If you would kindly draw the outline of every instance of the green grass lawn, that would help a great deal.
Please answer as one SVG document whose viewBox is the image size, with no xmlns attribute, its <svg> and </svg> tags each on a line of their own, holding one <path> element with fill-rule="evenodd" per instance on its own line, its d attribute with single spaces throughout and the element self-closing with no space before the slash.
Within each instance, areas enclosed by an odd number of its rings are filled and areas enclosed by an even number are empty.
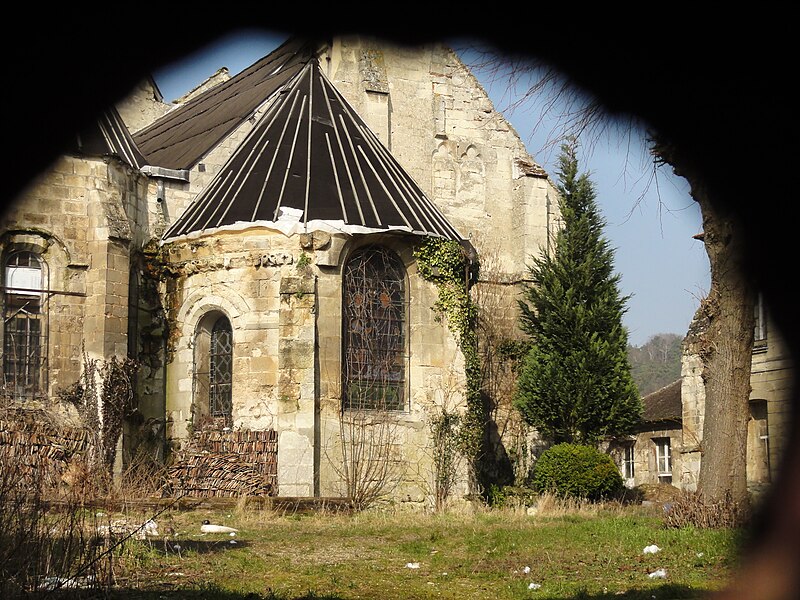
<svg viewBox="0 0 800 600">
<path fill-rule="evenodd" d="M 286 515 L 246 509 L 214 513 L 206 511 L 176 512 L 159 517 L 159 529 L 174 528 L 164 539 L 128 543 L 115 558 L 115 573 L 120 597 L 154 598 L 342 598 L 440 598 L 467 599 L 643 598 L 698 598 L 725 585 L 735 568 L 739 535 L 729 530 L 666 529 L 659 515 L 640 507 L 527 515 L 524 510 L 505 509 L 431 515 L 403 512 L 369 512 L 352 515 Z M 238 536 L 199 533 L 202 519 L 239 528 Z M 644 547 L 656 544 L 661 550 L 655 554 L 643 554 Z M 661 568 L 667 573 L 665 579 L 648 577 Z"/>
</svg>

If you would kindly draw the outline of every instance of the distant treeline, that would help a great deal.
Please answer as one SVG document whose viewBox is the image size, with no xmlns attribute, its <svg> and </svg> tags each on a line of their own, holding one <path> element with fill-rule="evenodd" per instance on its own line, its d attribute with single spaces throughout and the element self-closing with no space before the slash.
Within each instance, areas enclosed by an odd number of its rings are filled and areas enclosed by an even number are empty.
<svg viewBox="0 0 800 600">
<path fill-rule="evenodd" d="M 681 377 L 681 347 L 683 336 L 670 333 L 661 333 L 653 336 L 644 344 L 640 347 L 628 345 L 628 353 L 633 378 L 637 385 L 640 395 L 644 396 L 674 382 Z"/>
</svg>

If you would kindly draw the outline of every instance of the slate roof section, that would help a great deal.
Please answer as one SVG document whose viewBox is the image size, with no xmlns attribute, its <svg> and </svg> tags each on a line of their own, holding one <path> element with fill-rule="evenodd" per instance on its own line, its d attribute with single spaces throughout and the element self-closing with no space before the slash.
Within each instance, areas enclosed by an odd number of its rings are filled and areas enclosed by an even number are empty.
<svg viewBox="0 0 800 600">
<path fill-rule="evenodd" d="M 221 141 L 235 129 L 272 95 L 298 74 L 313 55 L 318 44 L 295 39 L 291 39 L 265 57 L 227 81 L 174 109 L 149 126 L 136 133 L 134 139 L 150 165 L 171 169 L 180 170 L 190 169 Z"/>
<path fill-rule="evenodd" d="M 463 238 L 417 185 L 322 72 L 317 59 L 313 58 L 274 96 L 265 113 L 208 186 L 164 234 L 164 241 L 226 229 L 241 229 L 261 224 L 287 233 L 320 230 L 360 233 L 399 231 L 422 235 L 432 235 L 461 242 Z"/>
<path fill-rule="evenodd" d="M 112 107 L 103 112 L 92 124 L 76 135 L 71 151 L 88 156 L 116 156 L 132 167 L 140 169 L 147 164 L 123 121 L 116 110 Z"/>
<path fill-rule="evenodd" d="M 643 406 L 642 422 L 651 423 L 666 421 L 671 421 L 679 424 L 682 420 L 681 380 L 680 379 L 642 398 Z"/>
</svg>

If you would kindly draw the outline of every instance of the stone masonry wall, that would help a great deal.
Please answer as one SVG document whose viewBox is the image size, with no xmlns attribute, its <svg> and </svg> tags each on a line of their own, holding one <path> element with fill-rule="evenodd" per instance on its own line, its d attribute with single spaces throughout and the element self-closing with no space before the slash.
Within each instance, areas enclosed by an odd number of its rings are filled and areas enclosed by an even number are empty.
<svg viewBox="0 0 800 600">
<path fill-rule="evenodd" d="M 128 96 L 117 104 L 116 108 L 121 118 L 132 133 L 139 131 L 169 111 L 170 105 L 162 101 L 153 81 L 146 77 L 133 88 Z"/>
<path fill-rule="evenodd" d="M 375 132 L 386 131 L 384 142 L 403 166 L 443 211 L 447 217 L 482 253 L 484 243 L 499 253 L 498 258 L 505 272 L 517 278 L 524 274 L 524 265 L 529 256 L 546 248 L 548 233 L 557 226 L 557 205 L 555 188 L 527 152 L 519 136 L 492 104 L 487 94 L 459 58 L 450 49 L 438 45 L 420 48 L 395 47 L 363 38 L 336 39 L 328 56 L 328 75 Z M 387 110 L 376 110 L 375 95 L 386 96 Z"/>
<path fill-rule="evenodd" d="M 292 236 L 255 228 L 245 232 L 233 232 L 165 246 L 161 255 L 171 275 L 164 289 L 170 330 L 167 388 L 168 437 L 178 446 L 192 431 L 198 403 L 207 401 L 194 384 L 194 370 L 198 362 L 193 341 L 204 314 L 226 314 L 233 327 L 233 428 L 278 430 L 278 487 L 282 496 L 342 495 L 341 459 L 341 261 L 356 243 L 345 236 Z M 430 489 L 431 454 L 428 426 L 429 414 L 446 403 L 449 410 L 460 408 L 464 364 L 452 336 L 431 308 L 436 298 L 435 288 L 417 276 L 410 245 L 387 236 L 366 240 L 385 243 L 398 252 L 408 268 L 408 356 L 407 379 L 408 409 L 392 417 L 392 442 L 396 464 L 397 491 L 406 499 L 422 503 Z"/>
<path fill-rule="evenodd" d="M 787 437 L 786 429 L 790 415 L 790 407 L 794 368 L 779 333 L 772 325 L 768 330 L 767 342 L 755 347 L 751 363 L 751 401 L 766 401 L 769 450 L 768 465 L 772 478 L 779 468 L 784 444 Z M 683 447 L 681 484 L 684 490 L 696 491 L 700 469 L 705 403 L 705 389 L 702 376 L 703 366 L 696 343 L 697 329 L 702 326 L 695 320 L 684 343 L 682 362 L 682 385 L 681 392 L 683 411 Z M 756 456 L 762 449 L 755 446 L 765 443 L 757 434 L 748 437 L 748 455 Z"/>
<path fill-rule="evenodd" d="M 770 321 L 767 326 L 767 344 L 756 347 L 753 354 L 751 372 L 751 401 L 764 400 L 767 404 L 767 412 L 769 455 L 769 469 L 773 478 L 780 467 L 782 456 L 785 450 L 785 444 L 790 436 L 792 390 L 795 382 L 793 362 L 780 332 Z M 753 443 L 764 443 L 756 437 Z"/>
<path fill-rule="evenodd" d="M 274 428 L 281 432 L 280 452 L 291 450 L 301 468 L 295 475 L 279 469 L 281 494 L 335 493 L 341 479 L 336 462 L 340 437 L 341 325 L 341 257 L 356 242 L 344 236 L 305 244 L 265 230 L 223 233 L 167 246 L 160 254 L 171 275 L 161 289 L 170 330 L 166 391 L 170 438 L 184 439 L 192 427 L 194 338 L 201 317 L 213 310 L 229 316 L 234 330 L 234 425 L 239 427 Z M 321 60 L 333 82 L 456 227 L 467 236 L 480 253 L 491 254 L 498 274 L 482 286 L 503 331 L 511 330 L 516 316 L 516 293 L 528 257 L 547 249 L 548 234 L 557 226 L 555 189 L 526 151 L 518 135 L 494 108 L 477 81 L 453 53 L 442 47 L 418 49 L 396 48 L 356 39 L 338 40 Z M 450 333 L 431 311 L 436 290 L 416 276 L 409 245 L 398 249 L 409 269 L 409 411 L 397 419 L 397 450 L 410 459 L 401 469 L 405 498 L 420 500 L 429 480 L 428 414 L 444 403 L 459 405 L 463 381 L 462 357 Z M 190 169 L 190 182 L 151 181 L 145 218 L 150 235 L 159 236 L 205 186 L 252 127 L 250 120 Z M 295 264 L 306 251 L 311 258 L 311 280 L 301 278 Z M 286 254 L 286 263 L 270 261 L 256 266 L 258 256 Z M 308 357 L 312 356 L 314 368 L 309 372 Z"/>
<path fill-rule="evenodd" d="M 170 335 L 168 346 L 167 385 L 168 438 L 177 442 L 188 437 L 203 403 L 209 401 L 195 385 L 194 374 L 200 357 L 195 354 L 195 340 L 199 323 L 208 314 L 226 315 L 231 322 L 233 333 L 233 428 L 260 430 L 273 429 L 279 431 L 278 487 L 283 495 L 312 495 L 314 454 L 314 310 L 315 298 L 313 275 L 296 268 L 301 251 L 297 238 L 291 239 L 277 232 L 260 230 L 216 235 L 192 242 L 167 245 L 161 252 L 170 272 L 170 279 L 164 289 Z"/>
<path fill-rule="evenodd" d="M 47 266 L 49 289 L 53 291 L 46 303 L 48 315 L 48 395 L 55 398 L 57 391 L 79 380 L 84 348 L 93 358 L 108 358 L 112 355 L 126 356 L 127 346 L 128 265 L 132 235 L 130 214 L 143 194 L 141 179 L 126 166 L 115 160 L 88 159 L 65 156 L 59 159 L 23 192 L 4 214 L 0 226 L 4 253 L 25 248 L 39 253 Z"/>
<path fill-rule="evenodd" d="M 386 477 L 388 481 L 386 491 L 396 500 L 418 504 L 428 501 L 432 492 L 433 475 L 430 419 L 443 410 L 463 410 L 464 371 L 463 358 L 451 333 L 432 308 L 437 298 L 437 289 L 418 275 L 410 243 L 390 236 L 370 236 L 366 239 L 349 241 L 341 248 L 339 259 L 331 261 L 330 250 L 315 251 L 315 261 L 319 269 L 318 286 L 318 352 L 320 399 L 320 495 L 344 495 L 343 467 L 344 457 L 353 450 L 349 441 L 357 432 L 360 419 L 364 419 L 379 441 L 375 448 L 364 439 L 361 443 L 371 448 L 372 461 L 390 462 Z M 406 410 L 381 414 L 341 412 L 341 365 L 342 308 L 341 267 L 345 257 L 363 243 L 378 243 L 395 251 L 406 266 L 408 313 L 407 331 Z M 460 485 L 453 495 L 463 495 L 467 492 L 466 474 L 462 471 Z M 333 268 L 319 264 L 333 262 Z M 339 246 L 334 238 L 332 246 Z"/>
</svg>

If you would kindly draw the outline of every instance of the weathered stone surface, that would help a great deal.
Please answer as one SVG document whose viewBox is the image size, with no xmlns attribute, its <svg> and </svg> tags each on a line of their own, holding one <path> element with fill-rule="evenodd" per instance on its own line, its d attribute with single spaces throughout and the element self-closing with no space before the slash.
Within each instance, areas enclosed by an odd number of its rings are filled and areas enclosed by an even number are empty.
<svg viewBox="0 0 800 600">
<path fill-rule="evenodd" d="M 421 504 L 430 492 L 429 411 L 448 403 L 448 409 L 461 408 L 461 396 L 445 383 L 452 373 L 463 376 L 463 359 L 452 334 L 431 308 L 437 299 L 436 288 L 418 277 L 412 256 L 415 236 L 354 235 L 316 231 L 291 236 L 260 226 L 158 245 L 160 236 L 212 180 L 264 113 L 263 106 L 190 169 L 189 181 L 145 177 L 115 159 L 60 157 L 47 175 L 34 183 L 4 219 L 3 250 L 39 243 L 54 287 L 84 295 L 51 299 L 49 393 L 78 379 L 84 342 L 94 357 L 135 352 L 148 369 L 140 382 L 140 397 L 147 416 L 162 420 L 171 442 L 178 443 L 210 413 L 209 368 L 212 326 L 224 318 L 230 323 L 233 405 L 230 424 L 235 428 L 279 429 L 279 490 L 286 496 L 341 491 L 341 461 L 342 334 L 350 324 L 342 322 L 341 268 L 349 254 L 360 245 L 377 242 L 397 252 L 407 269 L 405 410 L 392 421 L 398 497 L 409 504 Z M 401 164 L 483 257 L 492 255 L 504 281 L 483 294 L 504 298 L 493 305 L 504 320 L 514 320 L 513 281 L 527 258 L 542 249 L 554 227 L 554 189 L 468 70 L 450 50 L 436 45 L 414 50 L 352 37 L 335 41 L 328 52 L 331 79 Z M 119 108 L 131 128 L 139 128 L 165 108 L 145 83 Z"/>
</svg>

